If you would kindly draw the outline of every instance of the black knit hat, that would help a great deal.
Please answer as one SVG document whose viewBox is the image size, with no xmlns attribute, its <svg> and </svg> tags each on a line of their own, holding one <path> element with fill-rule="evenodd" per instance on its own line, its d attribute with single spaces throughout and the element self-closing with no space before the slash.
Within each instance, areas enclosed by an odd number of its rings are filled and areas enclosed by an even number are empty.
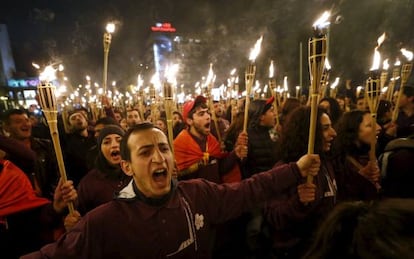
<svg viewBox="0 0 414 259">
<path fill-rule="evenodd" d="M 125 133 L 123 129 L 118 126 L 114 125 L 106 125 L 100 132 L 97 141 L 98 147 L 100 151 L 100 149 L 103 139 L 107 136 L 111 134 L 116 134 L 120 136 L 124 136 Z"/>
</svg>

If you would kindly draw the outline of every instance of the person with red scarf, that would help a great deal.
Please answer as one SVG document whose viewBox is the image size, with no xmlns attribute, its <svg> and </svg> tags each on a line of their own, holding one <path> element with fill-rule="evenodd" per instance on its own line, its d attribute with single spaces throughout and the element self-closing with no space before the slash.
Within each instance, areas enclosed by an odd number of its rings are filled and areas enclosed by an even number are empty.
<svg viewBox="0 0 414 259">
<path fill-rule="evenodd" d="M 17 166 L 11 161 L 4 158 L 9 153 L 16 153 L 11 149 L 19 149 L 24 153 L 31 153 L 23 151 L 28 149 L 18 144 L 11 142 L 8 144 L 15 144 L 13 148 L 9 145 L 0 145 L 0 249 L 2 258 L 16 258 L 28 252 L 38 249 L 45 244 L 54 241 L 54 230 L 61 224 L 62 216 L 68 203 L 77 199 L 77 193 L 73 186 L 72 180 L 62 184 L 61 180 L 55 190 L 53 202 L 45 198 L 38 197 L 27 175 Z M 23 158 L 29 158 L 26 154 Z"/>
<path fill-rule="evenodd" d="M 237 141 L 233 152 L 227 153 L 221 151 L 220 144 L 217 140 L 211 133 L 211 117 L 209 109 L 206 103 L 206 99 L 202 96 L 197 96 L 194 101 L 186 102 L 183 107 L 183 117 L 188 126 L 186 130 L 181 131 L 174 141 L 174 145 L 175 157 L 178 169 L 178 179 L 181 180 L 197 178 L 203 178 L 216 183 L 236 182 L 241 180 L 241 176 L 237 160 L 247 156 L 247 146 L 239 144 L 244 141 Z M 247 139 L 247 135 L 243 134 L 239 136 L 239 139 Z"/>
</svg>

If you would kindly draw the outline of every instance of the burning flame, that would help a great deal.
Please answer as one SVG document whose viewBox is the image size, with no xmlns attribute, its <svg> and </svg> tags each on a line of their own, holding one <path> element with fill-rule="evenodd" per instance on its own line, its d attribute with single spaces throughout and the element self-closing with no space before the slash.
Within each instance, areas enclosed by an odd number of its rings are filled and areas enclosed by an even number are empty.
<svg viewBox="0 0 414 259">
<path fill-rule="evenodd" d="M 37 64 L 33 62 L 32 61 L 32 66 L 36 68 L 36 69 L 40 69 L 40 66 Z"/>
<path fill-rule="evenodd" d="M 231 76 L 233 76 L 236 72 L 237 71 L 236 68 L 233 68 L 230 73 Z"/>
<path fill-rule="evenodd" d="M 388 70 L 389 68 L 389 64 L 388 59 L 385 59 L 383 62 L 383 70 Z"/>
<path fill-rule="evenodd" d="M 385 40 L 386 36 L 386 35 L 385 31 L 377 40 L 377 45 L 378 43 L 377 47 L 379 48 Z"/>
<path fill-rule="evenodd" d="M 55 69 L 51 66 L 46 66 L 44 70 L 44 71 L 41 72 L 39 78 L 42 81 L 47 81 L 49 82 L 55 79 L 56 77 L 56 69 Z"/>
<path fill-rule="evenodd" d="M 269 78 L 273 78 L 274 76 L 274 63 L 272 59 L 269 67 Z"/>
<path fill-rule="evenodd" d="M 113 23 L 108 23 L 106 26 L 106 31 L 109 33 L 113 33 L 115 30 L 115 24 Z"/>
<path fill-rule="evenodd" d="M 253 62 L 255 61 L 259 53 L 260 53 L 262 40 L 263 40 L 263 36 L 261 36 L 256 42 L 254 47 L 251 51 L 249 56 L 249 60 Z"/>
<path fill-rule="evenodd" d="M 323 29 L 330 25 L 330 22 L 327 20 L 330 18 L 331 14 L 329 11 L 325 11 L 314 23 L 313 25 L 314 29 Z"/>
<path fill-rule="evenodd" d="M 370 71 L 378 70 L 380 65 L 381 56 L 379 51 L 378 50 L 378 49 L 384 41 L 386 36 L 386 34 L 384 33 L 378 38 L 377 43 L 378 45 L 375 47 L 374 52 L 373 63 L 371 68 Z"/>
<path fill-rule="evenodd" d="M 406 57 L 409 62 L 411 62 L 413 58 L 413 52 L 406 50 L 408 49 L 403 48 L 400 50 L 402 54 Z"/>
<path fill-rule="evenodd" d="M 158 72 L 154 73 L 154 74 L 151 79 L 150 82 L 155 88 L 159 90 L 161 86 L 161 84 Z"/>
<path fill-rule="evenodd" d="M 138 74 L 137 81 L 137 86 L 138 90 L 143 86 L 144 80 L 142 78 L 141 74 Z"/>
<path fill-rule="evenodd" d="M 284 78 L 283 85 L 283 87 L 284 91 L 288 91 L 288 80 L 287 82 L 288 78 L 286 75 Z"/>
<path fill-rule="evenodd" d="M 238 75 L 235 80 L 235 84 L 238 84 L 239 80 L 239 79 Z"/>
<path fill-rule="evenodd" d="M 336 77 L 335 81 L 331 84 L 330 88 L 333 89 L 334 89 L 338 86 L 340 78 L 338 77 Z"/>
<path fill-rule="evenodd" d="M 208 74 L 206 81 L 207 86 L 208 85 L 212 83 L 214 79 L 214 75 L 213 68 L 212 69 L 213 65 L 214 64 L 210 63 L 210 66 Z"/>
<path fill-rule="evenodd" d="M 331 70 L 331 66 L 329 62 L 328 58 L 326 58 L 325 63 L 325 68 L 328 72 L 329 71 Z"/>
<path fill-rule="evenodd" d="M 176 75 L 178 71 L 179 67 L 179 65 L 178 64 L 174 64 L 170 66 L 167 66 L 166 71 L 166 76 L 167 82 L 171 83 L 171 84 L 175 85 L 177 84 Z"/>
<path fill-rule="evenodd" d="M 395 61 L 394 66 L 400 66 L 401 64 L 400 60 L 397 58 L 396 59 L 396 63 Z"/>
</svg>

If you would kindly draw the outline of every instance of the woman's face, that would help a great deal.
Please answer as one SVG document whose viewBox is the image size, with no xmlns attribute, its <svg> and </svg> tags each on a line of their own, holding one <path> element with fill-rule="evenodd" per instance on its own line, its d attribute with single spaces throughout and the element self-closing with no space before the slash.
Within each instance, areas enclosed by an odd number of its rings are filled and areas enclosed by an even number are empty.
<svg viewBox="0 0 414 259">
<path fill-rule="evenodd" d="M 361 144 L 368 144 L 368 146 L 371 142 L 372 134 L 372 118 L 370 114 L 368 113 L 366 113 L 363 117 L 363 119 L 359 126 L 358 136 L 358 140 L 357 141 Z M 380 131 L 380 127 L 377 123 L 376 126 L 376 133 L 377 137 Z"/>
<path fill-rule="evenodd" d="M 321 127 L 322 125 L 323 139 L 323 150 L 324 152 L 328 152 L 330 150 L 333 139 L 336 137 L 336 131 L 333 129 L 331 121 L 329 117 L 326 113 L 323 113 L 320 119 Z"/>
<path fill-rule="evenodd" d="M 106 160 L 112 165 L 116 165 L 120 164 L 121 160 L 120 149 L 120 143 L 122 139 L 121 135 L 115 134 L 109 134 L 102 140 L 101 147 L 101 151 Z"/>
</svg>

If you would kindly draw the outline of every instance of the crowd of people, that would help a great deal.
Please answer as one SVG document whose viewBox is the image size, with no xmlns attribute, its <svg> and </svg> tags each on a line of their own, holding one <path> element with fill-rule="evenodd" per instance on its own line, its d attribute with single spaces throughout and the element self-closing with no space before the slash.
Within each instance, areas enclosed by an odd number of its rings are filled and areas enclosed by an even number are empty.
<svg viewBox="0 0 414 259">
<path fill-rule="evenodd" d="M 381 99 L 374 126 L 371 113 L 363 97 L 354 101 L 341 95 L 321 98 L 317 113 L 314 152 L 308 155 L 310 115 L 312 109 L 297 98 L 285 98 L 280 102 L 273 97 L 251 100 L 248 109 L 247 129 L 243 130 L 244 102 L 233 103 L 213 101 L 199 95 L 172 113 L 172 133 L 168 131 L 166 114 L 160 104 L 157 112 L 137 106 L 121 110 L 105 101 L 104 116 L 93 120 L 88 108 L 78 108 L 59 115 L 59 135 L 68 182 L 62 180 L 46 119 L 23 109 L 9 109 L 2 118 L 0 140 L 0 258 L 278 258 L 409 258 L 414 251 L 414 192 L 412 186 L 414 178 L 414 82 L 410 80 L 403 89 L 398 108 L 393 102 Z M 393 109 L 399 109 L 397 121 L 391 118 Z M 74 211 L 67 209 L 68 204 L 74 204 Z M 169 133 L 173 135 L 173 142 L 169 143 Z"/>
</svg>

